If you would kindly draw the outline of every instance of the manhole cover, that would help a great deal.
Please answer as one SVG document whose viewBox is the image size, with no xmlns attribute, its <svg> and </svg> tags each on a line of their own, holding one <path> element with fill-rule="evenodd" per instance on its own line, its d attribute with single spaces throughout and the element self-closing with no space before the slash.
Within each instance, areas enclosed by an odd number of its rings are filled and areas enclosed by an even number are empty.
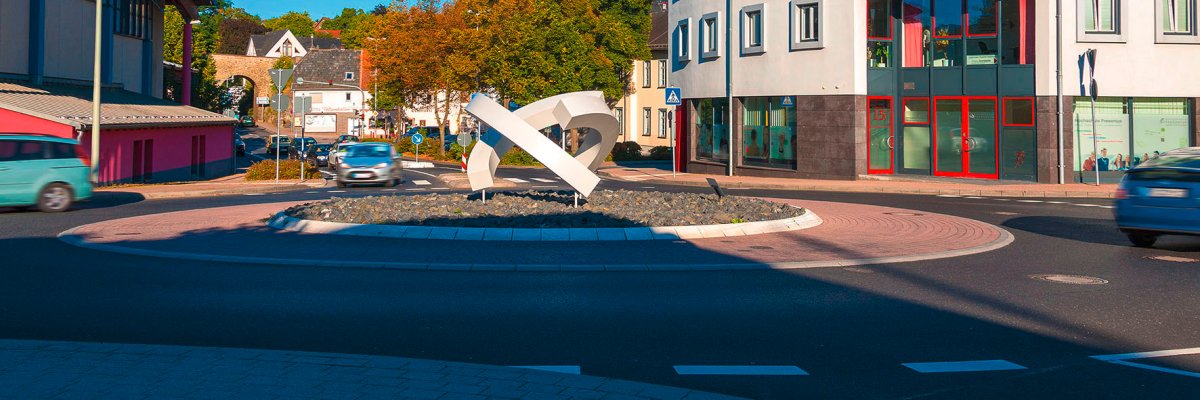
<svg viewBox="0 0 1200 400">
<path fill-rule="evenodd" d="M 924 214 L 917 213 L 899 212 L 887 212 L 883 214 L 897 216 L 923 216 Z"/>
<path fill-rule="evenodd" d="M 1037 280 L 1056 283 L 1080 285 L 1101 285 L 1109 283 L 1109 281 L 1101 278 L 1079 275 L 1045 274 L 1039 274 L 1035 275 L 1030 275 L 1030 278 Z"/>
<path fill-rule="evenodd" d="M 1170 262 L 1181 263 L 1191 263 L 1200 262 L 1200 260 L 1189 258 L 1170 256 L 1148 256 L 1147 259 Z"/>
</svg>

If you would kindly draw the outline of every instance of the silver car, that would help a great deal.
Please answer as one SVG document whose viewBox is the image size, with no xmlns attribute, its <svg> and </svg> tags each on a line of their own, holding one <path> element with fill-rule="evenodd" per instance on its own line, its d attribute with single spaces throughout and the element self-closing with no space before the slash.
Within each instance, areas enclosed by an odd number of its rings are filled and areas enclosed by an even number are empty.
<svg viewBox="0 0 1200 400">
<path fill-rule="evenodd" d="M 337 159 L 337 187 L 345 187 L 351 184 L 382 184 L 389 187 L 394 186 L 402 182 L 403 178 L 399 156 L 391 145 L 384 143 L 365 143 L 347 147 L 346 153 Z"/>
</svg>

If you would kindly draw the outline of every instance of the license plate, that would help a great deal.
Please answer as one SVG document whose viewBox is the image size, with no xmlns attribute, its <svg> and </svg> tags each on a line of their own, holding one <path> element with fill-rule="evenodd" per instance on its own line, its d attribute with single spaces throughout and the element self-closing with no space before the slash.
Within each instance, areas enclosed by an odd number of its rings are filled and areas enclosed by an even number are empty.
<svg viewBox="0 0 1200 400">
<path fill-rule="evenodd" d="M 1185 189 L 1161 188 L 1149 188 L 1148 193 L 1148 197 L 1173 198 L 1186 198 L 1189 192 Z"/>
<path fill-rule="evenodd" d="M 369 177 L 369 174 L 367 173 L 355 173 L 351 174 L 352 179 L 353 178 L 364 178 Z"/>
</svg>

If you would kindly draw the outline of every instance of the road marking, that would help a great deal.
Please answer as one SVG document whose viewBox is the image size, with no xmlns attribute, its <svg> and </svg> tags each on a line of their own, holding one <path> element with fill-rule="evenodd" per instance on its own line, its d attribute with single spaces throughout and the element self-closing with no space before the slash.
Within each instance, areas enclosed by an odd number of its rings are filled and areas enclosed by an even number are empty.
<svg viewBox="0 0 1200 400">
<path fill-rule="evenodd" d="M 264 193 L 246 193 L 245 196 L 262 196 L 267 195 Z"/>
<path fill-rule="evenodd" d="M 977 361 L 939 362 L 915 363 L 903 363 L 902 365 L 915 371 L 921 373 L 941 373 L 964 372 L 1000 371 L 1009 370 L 1018 370 L 1027 369 L 1026 367 L 1004 360 L 979 360 Z"/>
<path fill-rule="evenodd" d="M 414 189 L 406 189 L 406 191 L 423 191 L 427 189 L 416 188 Z"/>
<path fill-rule="evenodd" d="M 427 176 L 436 178 L 438 176 L 428 173 L 411 169 L 407 169 L 404 171 L 425 175 Z"/>
<path fill-rule="evenodd" d="M 426 186 L 431 185 L 431 182 L 430 182 L 426 180 L 415 180 L 412 182 L 416 185 L 421 186 Z"/>
<path fill-rule="evenodd" d="M 1116 207 L 1112 206 L 1100 206 L 1100 208 L 1110 209 L 1114 209 Z"/>
<path fill-rule="evenodd" d="M 1017 200 L 1018 202 L 1025 203 L 1042 203 L 1045 201 L 1037 200 Z"/>
<path fill-rule="evenodd" d="M 314 191 L 307 191 L 303 193 L 310 194 L 315 194 L 320 192 Z"/>
<path fill-rule="evenodd" d="M 984 199 L 984 197 L 972 196 L 966 196 L 965 199 Z"/>
<path fill-rule="evenodd" d="M 383 191 L 391 192 L 398 191 L 398 189 L 392 188 L 386 188 L 384 189 L 381 190 Z"/>
<path fill-rule="evenodd" d="M 937 197 L 950 198 L 959 198 L 963 197 L 959 195 L 947 194 L 943 194 L 941 195 L 937 195 Z"/>
<path fill-rule="evenodd" d="M 1192 348 L 1132 353 L 1090 356 L 1090 358 L 1111 363 L 1166 373 L 1196 378 L 1200 378 L 1200 373 L 1151 365 L 1147 365 L 1128 361 L 1138 359 L 1200 354 L 1200 347 Z"/>
<path fill-rule="evenodd" d="M 443 187 L 440 187 L 436 188 L 432 188 L 429 190 L 451 190 L 448 188 Z"/>
<path fill-rule="evenodd" d="M 327 191 L 327 193 L 344 193 L 347 191 L 341 190 L 329 190 L 331 191 Z"/>
<path fill-rule="evenodd" d="M 678 365 L 673 367 L 678 375 L 790 375 L 797 376 L 808 375 L 808 373 L 796 366 L 782 365 Z"/>
<path fill-rule="evenodd" d="M 529 181 L 517 178 L 504 178 L 504 179 L 514 183 L 528 183 Z"/>
<path fill-rule="evenodd" d="M 531 179 L 538 182 L 547 183 L 556 183 L 556 181 L 551 179 L 539 178 L 533 178 Z"/>
<path fill-rule="evenodd" d="M 1008 199 L 993 199 L 996 201 L 1011 201 Z"/>
<path fill-rule="evenodd" d="M 655 187 L 653 186 L 644 186 L 640 188 L 644 189 L 655 189 Z"/>
<path fill-rule="evenodd" d="M 1082 207 L 1100 207 L 1100 205 L 1093 204 L 1089 204 L 1083 203 L 1085 204 L 1074 204 L 1074 205 Z"/>
<path fill-rule="evenodd" d="M 545 366 L 511 366 L 514 368 L 518 368 L 551 372 L 579 375 L 581 374 L 581 370 L 580 366 L 574 365 L 549 365 Z"/>
<path fill-rule="evenodd" d="M 1058 205 L 1064 204 L 1068 204 L 1070 203 L 1059 201 L 1048 201 L 1047 204 L 1060 204 Z"/>
</svg>

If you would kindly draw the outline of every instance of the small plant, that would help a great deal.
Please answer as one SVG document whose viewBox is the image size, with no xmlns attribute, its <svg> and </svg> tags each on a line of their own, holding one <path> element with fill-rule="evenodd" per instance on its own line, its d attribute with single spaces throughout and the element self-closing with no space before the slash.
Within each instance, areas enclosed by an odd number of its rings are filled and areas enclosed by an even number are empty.
<svg viewBox="0 0 1200 400">
<path fill-rule="evenodd" d="M 731 223 L 736 224 L 748 222 L 747 220 L 740 218 L 733 218 L 731 221 Z"/>
</svg>

